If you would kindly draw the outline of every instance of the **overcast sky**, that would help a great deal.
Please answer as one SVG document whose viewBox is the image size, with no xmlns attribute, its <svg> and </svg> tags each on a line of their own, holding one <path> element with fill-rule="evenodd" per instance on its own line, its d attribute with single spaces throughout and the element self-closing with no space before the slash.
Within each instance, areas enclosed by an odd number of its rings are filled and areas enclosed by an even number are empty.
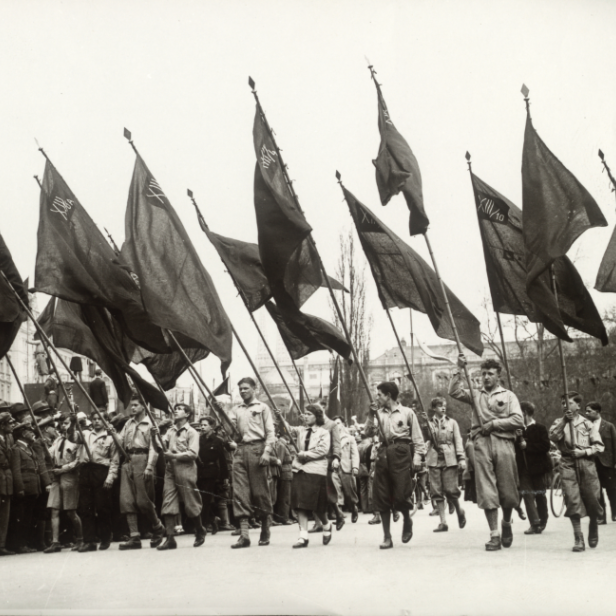
<svg viewBox="0 0 616 616">
<path fill-rule="evenodd" d="M 212 230 L 248 241 L 257 241 L 252 192 L 255 159 L 252 140 L 254 102 L 246 80 L 252 75 L 326 266 L 333 271 L 341 234 L 350 228 L 350 218 L 334 176 L 338 168 L 347 187 L 427 259 L 423 237 L 408 238 L 408 209 L 401 194 L 384 209 L 379 203 L 372 162 L 379 145 L 376 98 L 365 57 L 374 64 L 394 123 L 412 147 L 421 168 L 426 209 L 431 220 L 430 235 L 444 279 L 470 310 L 483 319 L 481 304 L 489 291 L 464 153 L 471 151 L 474 172 L 521 207 L 521 156 L 525 118 L 521 84 L 529 86 L 534 125 L 548 146 L 587 188 L 601 207 L 611 227 L 588 231 L 570 251 L 586 283 L 591 288 L 616 218 L 614 198 L 596 152 L 600 147 L 616 170 L 616 36 L 616 3 L 609 0 L 498 1 L 280 1 L 258 0 L 215 2 L 175 1 L 38 2 L 3 0 L 0 4 L 0 163 L 2 171 L 2 233 L 23 276 L 33 280 L 40 191 L 31 176 L 42 173 L 44 162 L 34 140 L 41 144 L 98 226 L 108 228 L 120 244 L 124 237 L 124 213 L 135 156 L 121 133 L 128 126 L 144 159 L 183 220 L 231 318 L 255 353 L 258 339 L 213 248 L 200 231 L 186 189 L 191 187 Z M 395 343 L 370 278 L 368 284 L 374 321 L 373 357 Z M 306 304 L 306 311 L 330 318 L 324 290 Z M 418 336 L 429 342 L 437 341 L 426 318 L 415 319 Z M 234 346 L 233 380 L 247 370 L 240 348 Z M 591 291 L 600 311 L 613 305 L 616 297 Z M 408 332 L 408 311 L 393 311 L 401 330 Z M 208 359 L 203 365 L 211 380 L 218 377 L 218 362 Z"/>
</svg>

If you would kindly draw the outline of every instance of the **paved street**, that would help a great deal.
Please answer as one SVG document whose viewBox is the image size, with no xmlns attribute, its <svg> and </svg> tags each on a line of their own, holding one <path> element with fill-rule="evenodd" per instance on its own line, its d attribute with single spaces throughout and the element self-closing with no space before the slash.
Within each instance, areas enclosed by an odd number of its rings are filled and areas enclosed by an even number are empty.
<svg viewBox="0 0 616 616">
<path fill-rule="evenodd" d="M 462 532 L 454 522 L 448 533 L 432 534 L 437 520 L 421 510 L 415 517 L 415 536 L 407 546 L 400 543 L 401 521 L 395 524 L 395 549 L 380 552 L 381 528 L 366 524 L 370 516 L 361 515 L 358 524 L 347 523 L 326 548 L 321 543 L 321 535 L 312 535 L 309 549 L 291 550 L 298 527 L 275 527 L 270 547 L 257 547 L 257 531 L 252 531 L 253 547 L 233 552 L 229 547 L 234 540 L 227 532 L 207 537 L 204 547 L 193 549 L 191 536 L 179 536 L 177 551 L 164 553 L 149 549 L 120 553 L 115 543 L 107 552 L 78 554 L 67 551 L 52 555 L 37 554 L 0 558 L 0 612 L 9 614 L 72 611 L 81 614 L 116 613 L 179 614 L 300 614 L 493 615 L 614 614 L 616 602 L 616 522 L 600 527 L 599 547 L 581 554 L 571 553 L 572 535 L 568 519 L 550 520 L 544 535 L 526 537 L 521 533 L 528 525 L 515 517 L 513 547 L 496 553 L 485 553 L 483 546 L 488 537 L 484 516 L 475 506 L 467 506 L 468 524 Z M 586 535 L 588 520 L 583 522 Z"/>
</svg>

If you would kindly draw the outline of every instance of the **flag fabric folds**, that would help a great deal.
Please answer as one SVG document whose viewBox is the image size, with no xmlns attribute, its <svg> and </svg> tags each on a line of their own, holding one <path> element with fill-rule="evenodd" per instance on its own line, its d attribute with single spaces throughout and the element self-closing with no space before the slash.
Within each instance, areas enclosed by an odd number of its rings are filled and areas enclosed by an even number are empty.
<svg viewBox="0 0 616 616">
<path fill-rule="evenodd" d="M 258 231 L 258 244 L 263 267 L 270 284 L 275 300 L 283 293 L 288 294 L 298 309 L 324 282 L 319 263 L 319 258 L 310 236 L 312 229 L 299 209 L 285 180 L 283 171 L 274 142 L 264 122 L 261 109 L 258 104 L 253 127 L 254 146 L 257 159 L 254 183 L 254 199 Z"/>
<path fill-rule="evenodd" d="M 522 169 L 523 207 L 523 234 L 526 253 L 527 277 L 527 291 L 533 300 L 533 281 L 544 271 L 549 268 L 556 258 L 565 255 L 578 237 L 588 229 L 599 226 L 607 226 L 607 222 L 593 197 L 565 167 L 548 148 L 535 131 L 528 113 L 524 137 Z"/>
<path fill-rule="evenodd" d="M 595 285 L 595 289 L 601 292 L 609 292 L 616 293 L 616 228 L 615 228 L 610 239 L 606 250 L 601 262 L 597 275 Z"/>
<path fill-rule="evenodd" d="M 351 346 L 334 326 L 316 317 L 302 313 L 299 308 L 324 282 L 320 264 L 320 259 L 310 235 L 312 229 L 299 209 L 287 184 L 274 142 L 265 124 L 261 108 L 257 105 L 253 131 L 255 151 L 257 158 L 254 182 L 254 201 L 258 232 L 258 242 L 261 262 L 280 316 L 287 328 L 304 346 L 308 352 L 325 348 L 334 350 L 347 360 L 351 357 Z"/>
<path fill-rule="evenodd" d="M 276 324 L 285 345 L 292 359 L 297 360 L 313 352 L 323 350 L 334 351 L 350 362 L 351 350 L 343 334 L 332 324 L 318 317 L 306 314 L 298 310 L 293 311 L 292 306 L 283 312 L 274 302 L 268 301 L 265 305 L 270 315 Z"/>
<path fill-rule="evenodd" d="M 215 248 L 238 288 L 243 300 L 250 312 L 254 312 L 265 304 L 273 296 L 262 265 L 258 245 L 256 244 L 230 238 L 214 233 L 200 220 L 202 229 Z M 328 277 L 333 289 L 348 291 L 335 279 Z"/>
<path fill-rule="evenodd" d="M 47 335 L 53 339 L 54 346 L 67 349 L 84 356 L 96 362 L 112 381 L 120 399 L 126 407 L 130 404 L 132 389 L 126 377 L 128 375 L 147 401 L 159 409 L 168 411 L 168 403 L 166 397 L 156 388 L 145 381 L 128 363 L 133 344 L 125 335 L 121 326 L 108 311 L 101 307 L 74 303 L 52 297 L 50 301 L 37 320 Z"/>
<path fill-rule="evenodd" d="M 40 202 L 40 218 L 37 237 L 38 245 L 35 269 L 35 290 L 72 302 L 95 305 L 110 310 L 121 323 L 132 340 L 153 352 L 166 352 L 170 350 L 162 335 L 162 331 L 151 323 L 144 309 L 138 286 L 86 211 L 77 199 L 55 167 L 47 160 L 42 184 Z"/>
<path fill-rule="evenodd" d="M 427 314 L 437 335 L 450 340 L 455 340 L 453 330 L 448 316 L 440 283 L 435 273 L 420 255 L 398 237 L 349 191 L 343 187 L 344 195 L 377 286 L 378 294 L 384 309 L 395 307 L 412 309 Z M 451 291 L 447 287 L 447 295 L 461 341 L 466 347 L 478 355 L 483 353 L 479 322 Z"/>
<path fill-rule="evenodd" d="M 0 236 L 0 268 L 9 282 L 7 283 L 4 277 L 0 277 L 0 359 L 4 357 L 10 349 L 18 333 L 21 324 L 27 319 L 27 315 L 16 298 L 13 291 L 10 287 L 12 286 L 27 307 L 29 303 L 27 288 L 22 279 L 16 267 L 9 249 L 1 235 Z"/>
<path fill-rule="evenodd" d="M 375 79 L 378 101 L 378 124 L 381 140 L 377 157 L 373 162 L 376 169 L 376 181 L 382 205 L 387 205 L 392 196 L 402 192 L 410 212 L 409 229 L 411 235 L 424 234 L 429 225 L 429 220 L 424 210 L 421 175 L 418 163 L 408 143 L 395 127 L 392 121 L 379 85 Z"/>
<path fill-rule="evenodd" d="M 182 346 L 189 348 L 202 348 L 212 352 L 221 360 L 223 375 L 231 361 L 232 334 L 231 326 L 212 281 L 200 260 L 184 227 L 163 191 L 139 154 L 137 154 L 129 195 L 125 221 L 126 237 L 122 252 L 128 263 L 139 279 L 144 305 L 152 321 L 158 326 L 179 333 L 182 338 Z"/>
<path fill-rule="evenodd" d="M 471 173 L 473 187 L 487 273 L 494 310 L 500 313 L 526 316 L 532 322 L 543 323 L 548 331 L 564 340 L 571 341 L 565 327 L 570 326 L 598 338 L 607 343 L 606 331 L 593 301 L 573 263 L 565 255 L 554 260 L 554 265 L 558 298 L 558 306 L 552 289 L 549 269 L 545 270 L 534 279 L 532 291 L 533 301 L 529 296 L 526 289 L 527 274 L 522 225 L 522 210 L 478 177 Z"/>
</svg>

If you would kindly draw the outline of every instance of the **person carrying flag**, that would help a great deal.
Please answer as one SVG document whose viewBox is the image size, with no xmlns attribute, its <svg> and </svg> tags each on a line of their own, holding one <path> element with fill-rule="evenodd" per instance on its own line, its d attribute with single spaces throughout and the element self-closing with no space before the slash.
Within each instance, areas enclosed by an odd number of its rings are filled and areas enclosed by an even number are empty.
<svg viewBox="0 0 616 616">
<path fill-rule="evenodd" d="M 455 373 L 449 385 L 449 396 L 471 405 L 473 395 L 478 417 L 474 416 L 470 438 L 473 442 L 474 464 L 478 507 L 484 510 L 490 530 L 490 539 L 485 545 L 486 551 L 498 551 L 501 547 L 509 548 L 513 541 L 511 514 L 520 502 L 514 441 L 516 437 L 516 431 L 524 427 L 523 417 L 519 401 L 515 394 L 500 385 L 501 365 L 497 360 L 487 359 L 481 365 L 482 387 L 471 392 L 464 387 L 464 378 L 459 370 Z M 503 508 L 502 537 L 498 529 L 498 507 Z M 465 354 L 459 354 L 458 359 L 458 367 L 462 370 L 466 362 Z"/>
</svg>

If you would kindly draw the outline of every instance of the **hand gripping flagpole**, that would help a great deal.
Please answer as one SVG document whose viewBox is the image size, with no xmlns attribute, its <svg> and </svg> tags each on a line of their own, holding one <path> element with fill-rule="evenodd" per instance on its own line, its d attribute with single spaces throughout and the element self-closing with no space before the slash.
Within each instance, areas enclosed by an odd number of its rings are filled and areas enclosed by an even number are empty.
<svg viewBox="0 0 616 616">
<path fill-rule="evenodd" d="M 511 375 L 503 332 L 500 314 L 497 310 L 494 310 L 496 316 L 501 342 L 502 353 L 508 380 L 509 389 L 512 390 L 512 384 Z M 471 156 L 467 150 L 465 157 L 467 161 L 468 169 L 471 179 L 471 183 L 476 205 L 478 208 L 479 202 L 478 196 L 475 189 L 475 185 L 472 178 L 473 178 Z M 481 226 L 479 223 L 479 225 L 481 234 Z"/>
<path fill-rule="evenodd" d="M 242 298 L 242 300 L 256 329 L 260 336 L 271 359 L 290 397 L 292 402 L 301 414 L 301 409 L 295 398 L 267 341 L 252 312 L 248 307 L 245 296 L 232 273 L 227 268 L 227 272 L 230 276 L 235 286 L 238 293 Z M 199 223 L 203 230 L 210 230 L 193 195 L 193 191 L 189 189 L 187 193 L 193 204 L 196 210 Z"/>
<path fill-rule="evenodd" d="M 320 269 L 331 297 L 339 320 L 342 327 L 348 343 L 350 347 L 362 381 L 366 391 L 371 405 L 375 402 L 369 384 L 358 355 L 348 330 L 345 319 L 333 290 L 322 260 L 316 247 L 316 243 L 311 233 L 309 237 L 312 244 L 315 249 Z M 255 83 L 249 76 L 249 83 L 259 111 L 275 148 L 283 175 L 288 188 L 293 198 L 298 211 L 303 214 L 298 198 L 288 174 L 287 167 L 283 160 L 280 149 L 278 146 L 272 130 L 268 122 L 255 89 Z M 387 437 L 384 431 L 378 411 L 375 412 L 376 416 L 386 447 L 389 443 Z"/>
</svg>

